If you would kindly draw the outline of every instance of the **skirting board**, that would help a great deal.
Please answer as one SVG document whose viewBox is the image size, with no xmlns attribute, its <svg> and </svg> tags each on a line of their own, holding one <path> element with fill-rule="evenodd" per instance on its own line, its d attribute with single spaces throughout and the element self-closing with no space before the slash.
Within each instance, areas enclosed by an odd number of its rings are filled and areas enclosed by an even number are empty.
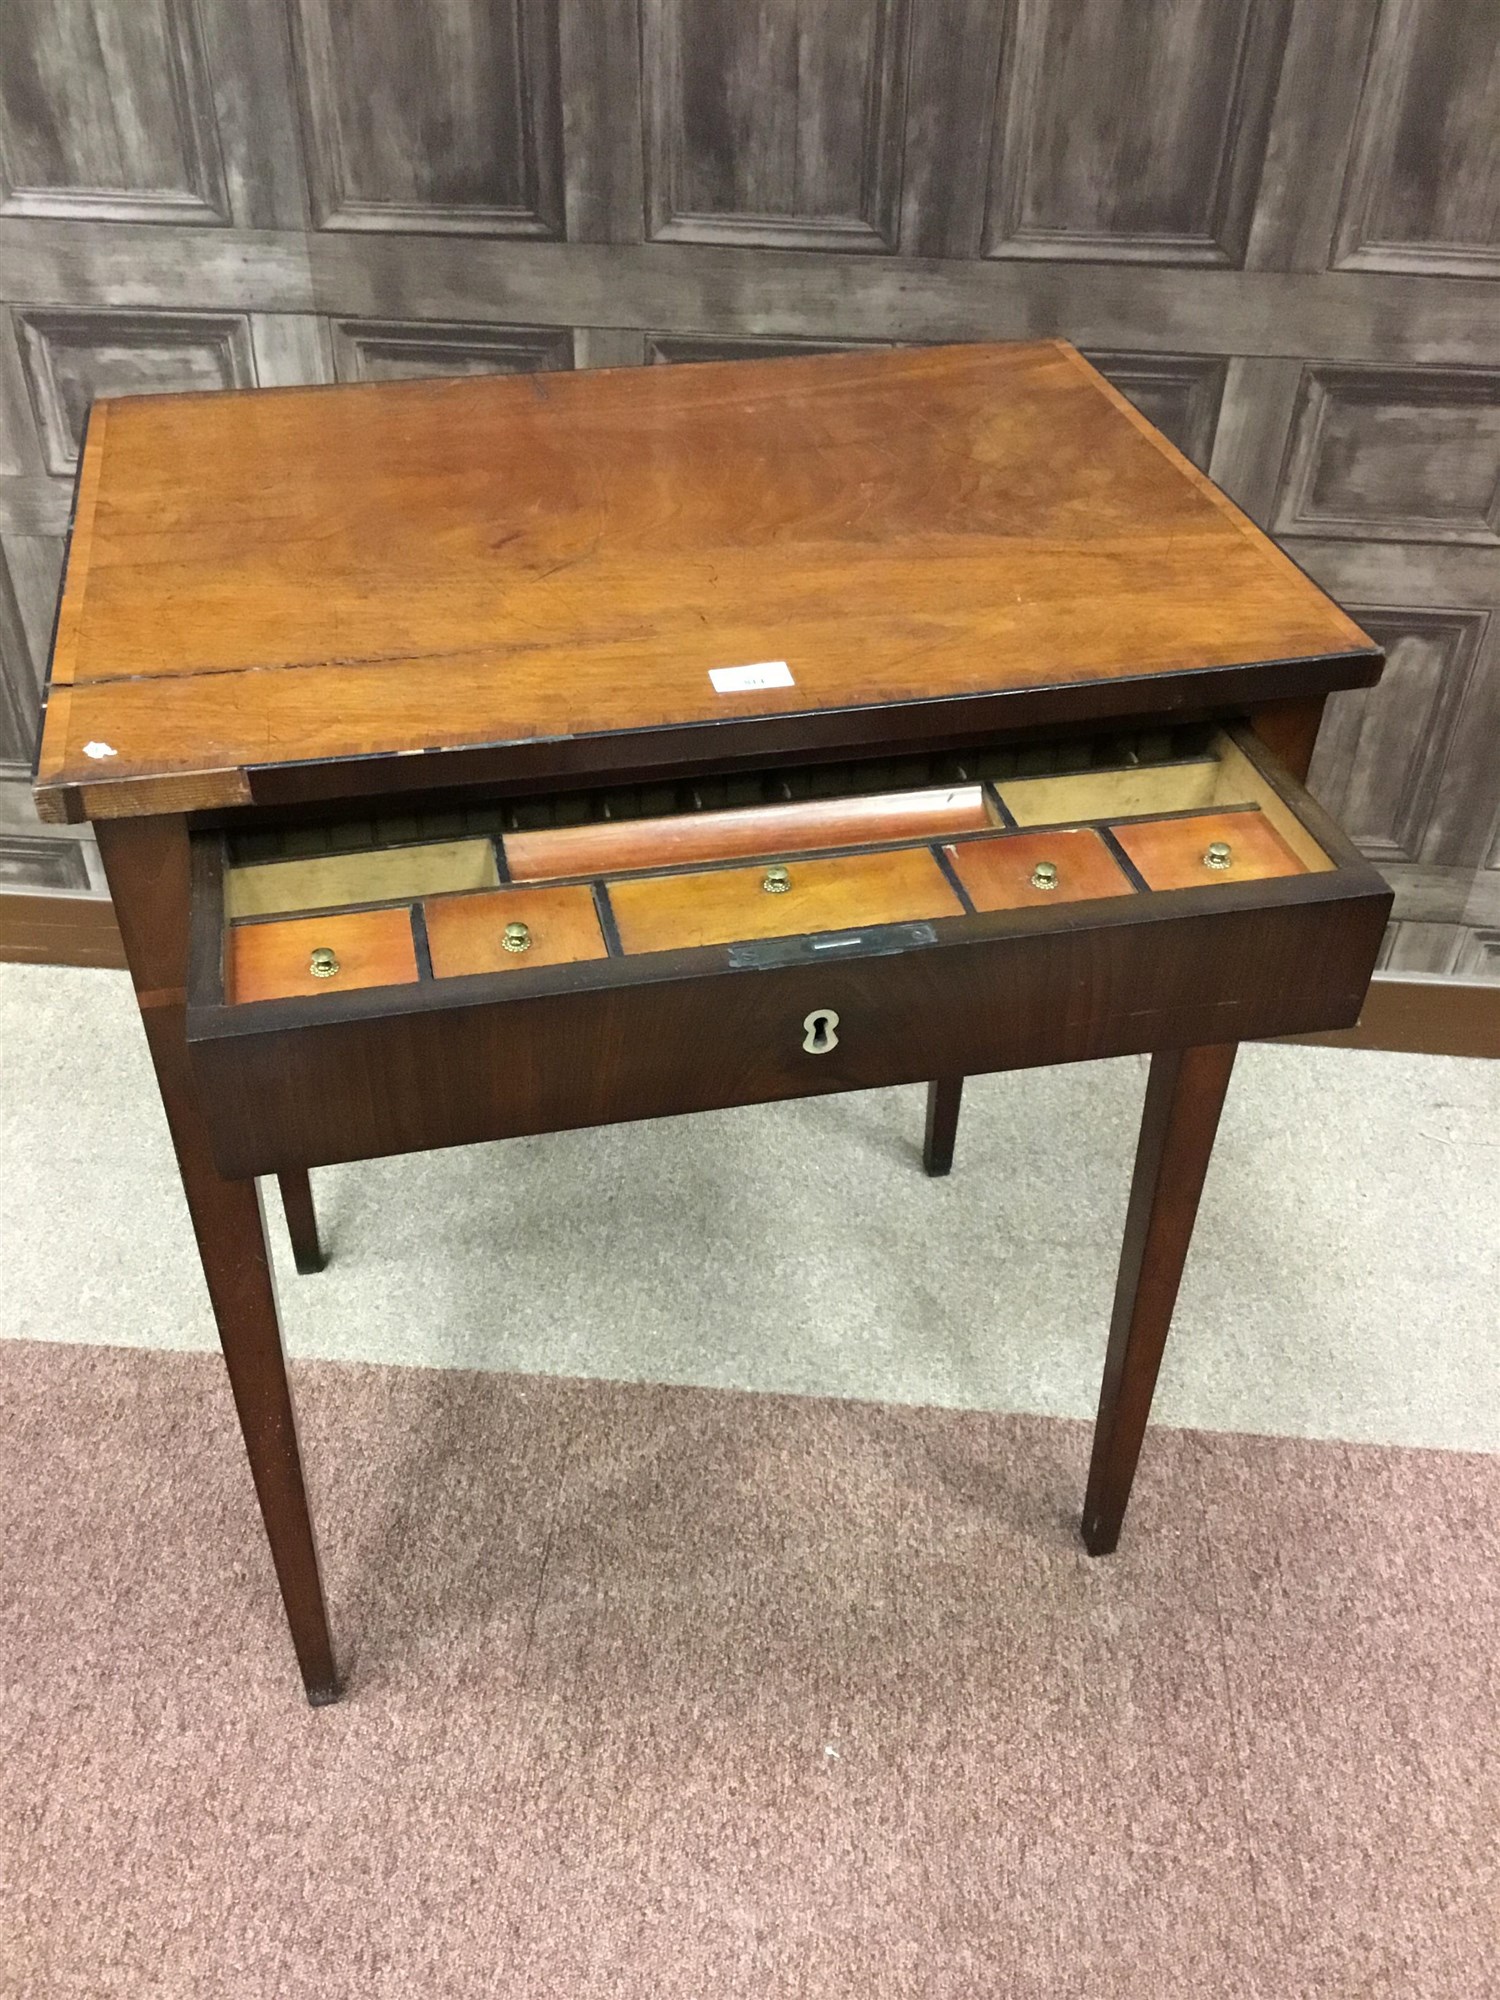
<svg viewBox="0 0 1500 2000">
<path fill-rule="evenodd" d="M 124 969 L 124 948 L 109 899 L 96 896 L 54 896 L 20 893 L 0 893 L 0 961 L 43 963 Z"/>
<path fill-rule="evenodd" d="M 1285 1039 L 1315 1045 L 1479 1057 L 1500 1058 L 1500 982 L 1479 982 L 1437 978 L 1376 976 L 1356 1028 Z"/>
</svg>

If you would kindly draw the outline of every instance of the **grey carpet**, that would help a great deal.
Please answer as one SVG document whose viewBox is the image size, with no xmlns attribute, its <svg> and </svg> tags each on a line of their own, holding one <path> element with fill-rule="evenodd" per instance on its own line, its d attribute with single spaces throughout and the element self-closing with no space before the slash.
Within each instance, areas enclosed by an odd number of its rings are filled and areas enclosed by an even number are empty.
<svg viewBox="0 0 1500 2000">
<path fill-rule="evenodd" d="M 931 1183 L 920 1173 L 921 1092 L 892 1090 L 336 1168 L 313 1176 L 333 1263 L 317 1278 L 294 1275 L 273 1188 L 267 1203 L 293 1354 L 825 1394 L 1069 1416 L 1093 1414 L 1145 1065 L 1133 1060 L 978 1080 L 968 1090 L 953 1176 Z M 1236 1072 L 1159 1394 L 1159 1421 L 1207 1428 L 1500 1450 L 1500 1064 L 1317 1049 L 1251 1047 Z M 118 974 L 0 965 L 0 1241 L 0 1329 L 33 1338 L 207 1349 L 215 1338 L 128 980 Z"/>
</svg>

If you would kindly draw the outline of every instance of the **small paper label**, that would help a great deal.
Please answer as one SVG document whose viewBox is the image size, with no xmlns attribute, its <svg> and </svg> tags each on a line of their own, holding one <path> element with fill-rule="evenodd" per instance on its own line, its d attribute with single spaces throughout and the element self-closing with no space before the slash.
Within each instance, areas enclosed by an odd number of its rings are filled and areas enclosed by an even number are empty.
<svg viewBox="0 0 1500 2000">
<path fill-rule="evenodd" d="M 786 661 L 769 661 L 709 670 L 709 677 L 716 691 L 721 694 L 794 686 L 794 679 Z"/>
</svg>

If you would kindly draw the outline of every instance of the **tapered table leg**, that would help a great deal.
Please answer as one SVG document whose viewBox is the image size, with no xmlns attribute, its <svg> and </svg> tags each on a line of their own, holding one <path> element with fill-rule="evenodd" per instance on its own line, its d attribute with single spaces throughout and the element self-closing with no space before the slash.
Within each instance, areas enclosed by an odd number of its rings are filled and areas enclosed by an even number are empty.
<svg viewBox="0 0 1500 2000">
<path fill-rule="evenodd" d="M 951 1171 L 964 1079 L 959 1077 L 932 1080 L 928 1086 L 923 1156 L 924 1169 L 929 1176 L 942 1176 Z"/>
<path fill-rule="evenodd" d="M 304 1170 L 292 1170 L 276 1175 L 297 1271 L 304 1275 L 318 1273 L 326 1267 L 327 1259 L 320 1242 L 316 1213 L 308 1173 Z"/>
<path fill-rule="evenodd" d="M 314 1537 L 305 1489 L 258 1187 L 254 1180 L 225 1180 L 214 1165 L 188 1062 L 185 1023 L 188 899 L 188 846 L 185 822 L 173 817 L 100 822 L 98 838 L 169 1126 L 293 1645 L 309 1700 L 316 1706 L 335 1699 L 338 1688 Z"/>
<path fill-rule="evenodd" d="M 1110 1554 L 1117 1546 L 1237 1044 L 1159 1052 L 1152 1057 L 1128 1210 L 1082 1522 L 1082 1537 L 1091 1555 Z"/>
</svg>

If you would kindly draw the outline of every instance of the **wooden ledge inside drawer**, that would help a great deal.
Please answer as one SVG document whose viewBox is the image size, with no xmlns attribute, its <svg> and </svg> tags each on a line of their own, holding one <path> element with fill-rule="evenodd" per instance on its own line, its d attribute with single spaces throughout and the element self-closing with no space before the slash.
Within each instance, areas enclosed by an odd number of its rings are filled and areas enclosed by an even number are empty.
<svg viewBox="0 0 1500 2000">
<path fill-rule="evenodd" d="M 635 954 L 965 915 L 963 903 L 930 849 L 923 847 L 787 862 L 787 886 L 778 892 L 767 888 L 770 864 L 615 881 L 608 888 L 622 950 Z"/>
<path fill-rule="evenodd" d="M 508 873 L 517 882 L 603 874 L 920 839 L 984 830 L 996 824 L 979 783 L 879 794 L 859 795 L 592 824 L 507 835 L 503 841 Z"/>
<path fill-rule="evenodd" d="M 497 886 L 500 879 L 491 842 L 484 838 L 387 846 L 229 866 L 224 875 L 225 913 L 231 918 L 295 913 L 305 910 L 396 901 L 411 902 L 423 896 Z"/>
<path fill-rule="evenodd" d="M 1199 758 L 1138 767 L 1088 769 L 1069 773 L 996 781 L 996 788 L 1003 807 L 1019 828 L 1083 821 L 1101 821 L 1208 808 L 1220 800 L 1226 779 L 1219 753 Z"/>
<path fill-rule="evenodd" d="M 507 888 L 484 893 L 433 898 L 423 905 L 433 975 L 439 979 L 479 973 L 491 973 L 605 958 L 608 951 L 591 890 L 585 885 L 541 888 Z M 519 948 L 507 948 L 507 931 Z M 514 926 L 523 927 L 524 939 L 513 933 Z"/>
<path fill-rule="evenodd" d="M 234 924 L 225 933 L 225 994 L 230 1005 L 301 996 L 324 996 L 359 988 L 416 983 L 418 973 L 410 909 L 404 906 L 307 918 Z M 314 969 L 315 962 L 325 968 L 321 976 Z"/>
</svg>

